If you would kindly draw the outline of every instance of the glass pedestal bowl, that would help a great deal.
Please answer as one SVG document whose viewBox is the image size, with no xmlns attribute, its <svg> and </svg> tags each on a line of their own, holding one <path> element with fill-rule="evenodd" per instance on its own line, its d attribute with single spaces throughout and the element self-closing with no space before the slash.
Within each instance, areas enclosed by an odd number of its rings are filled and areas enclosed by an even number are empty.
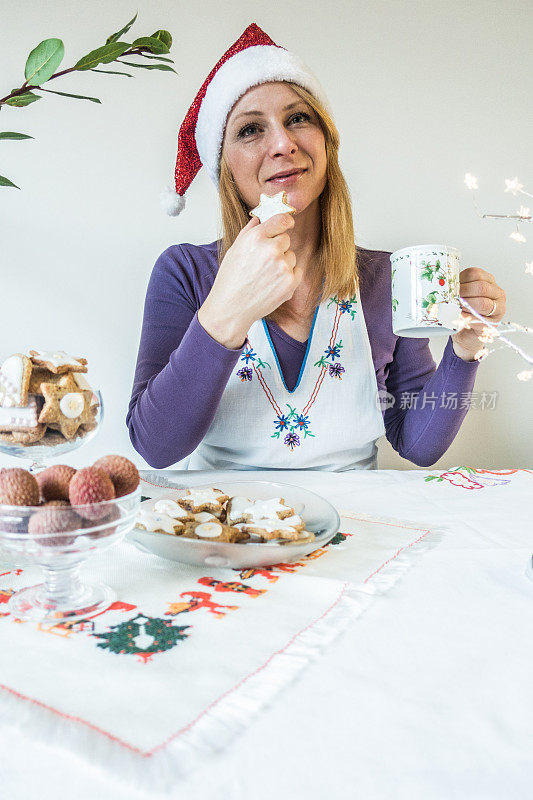
<svg viewBox="0 0 533 800">
<path fill-rule="evenodd" d="M 133 492 L 113 500 L 81 506 L 59 505 L 24 506 L 0 505 L 0 561 L 7 561 L 9 566 L 25 568 L 39 566 L 44 574 L 44 582 L 22 589 L 11 596 L 7 609 L 17 618 L 39 622 L 57 622 L 64 619 L 75 620 L 105 609 L 116 599 L 114 592 L 104 584 L 83 584 L 80 578 L 80 567 L 90 556 L 103 551 L 121 540 L 133 526 L 140 506 L 140 488 Z"/>
<path fill-rule="evenodd" d="M 51 459 L 55 459 L 84 445 L 96 435 L 103 420 L 103 403 L 101 391 L 93 391 L 91 405 L 95 410 L 92 421 L 80 429 L 72 439 L 67 439 L 58 431 L 48 428 L 43 438 L 35 443 L 26 445 L 0 438 L 0 453 L 6 455 L 30 461 L 29 471 L 33 473 L 37 472 L 49 465 Z"/>
</svg>

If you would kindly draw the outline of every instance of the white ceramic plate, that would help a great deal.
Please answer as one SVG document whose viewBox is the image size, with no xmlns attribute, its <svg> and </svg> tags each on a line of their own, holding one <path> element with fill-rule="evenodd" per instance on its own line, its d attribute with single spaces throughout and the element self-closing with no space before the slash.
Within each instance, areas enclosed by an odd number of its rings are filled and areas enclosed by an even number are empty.
<svg viewBox="0 0 533 800">
<path fill-rule="evenodd" d="M 253 499 L 267 499 L 273 497 L 283 497 L 286 504 L 294 508 L 304 521 L 306 529 L 316 534 L 313 542 L 284 544 L 277 542 L 257 543 L 253 542 L 241 543 L 212 542 L 146 531 L 135 527 L 126 538 L 143 552 L 149 552 L 167 559 L 200 566 L 228 567 L 238 569 L 268 566 L 277 563 L 289 563 L 296 561 L 330 541 L 340 529 L 340 519 L 336 510 L 327 500 L 311 491 L 293 485 L 264 481 L 250 481 L 216 483 L 216 487 L 230 496 L 243 496 Z M 168 489 L 163 495 L 143 502 L 140 507 L 150 509 L 162 496 L 175 499 L 186 495 L 186 489 Z"/>
</svg>

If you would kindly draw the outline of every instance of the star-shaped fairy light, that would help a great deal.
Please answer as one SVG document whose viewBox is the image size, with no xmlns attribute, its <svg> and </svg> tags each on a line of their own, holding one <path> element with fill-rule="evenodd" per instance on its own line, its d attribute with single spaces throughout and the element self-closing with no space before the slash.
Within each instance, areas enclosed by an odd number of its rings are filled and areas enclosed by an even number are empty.
<svg viewBox="0 0 533 800">
<path fill-rule="evenodd" d="M 250 211 L 250 216 L 257 216 L 262 223 L 269 219 L 274 215 L 287 212 L 291 213 L 295 213 L 296 209 L 291 206 L 287 203 L 287 192 L 282 191 L 272 197 L 265 194 L 260 193 L 260 201 L 259 205 Z"/>
<path fill-rule="evenodd" d="M 518 177 L 514 177 L 516 178 L 511 180 L 509 179 L 505 179 L 506 189 L 503 191 L 508 192 L 512 192 L 512 194 L 516 196 L 517 193 L 523 189 L 523 185 L 519 183 Z"/>
<path fill-rule="evenodd" d="M 529 274 L 533 276 L 533 261 L 529 262 L 526 262 L 525 269 L 526 274 Z"/>
<path fill-rule="evenodd" d="M 527 241 L 525 236 L 517 229 L 518 230 L 514 231 L 510 234 L 510 238 L 517 242 L 521 243 L 525 243 Z"/>
<path fill-rule="evenodd" d="M 519 380 L 524 382 L 530 380 L 533 376 L 533 370 L 525 370 L 520 372 L 517 376 Z"/>
<path fill-rule="evenodd" d="M 477 178 L 470 173 L 466 173 L 464 181 L 468 189 L 473 190 L 479 189 L 478 185 Z"/>
</svg>

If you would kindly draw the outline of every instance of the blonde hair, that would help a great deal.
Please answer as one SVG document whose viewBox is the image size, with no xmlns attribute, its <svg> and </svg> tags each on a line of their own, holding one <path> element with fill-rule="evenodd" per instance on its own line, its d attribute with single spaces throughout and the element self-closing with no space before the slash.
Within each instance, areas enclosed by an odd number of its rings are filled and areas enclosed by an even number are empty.
<svg viewBox="0 0 533 800">
<path fill-rule="evenodd" d="M 353 217 L 349 190 L 339 165 L 338 154 L 340 139 L 336 126 L 329 114 L 311 93 L 298 85 L 288 82 L 288 86 L 316 112 L 324 135 L 327 162 L 325 187 L 319 198 L 321 214 L 321 230 L 319 246 L 316 254 L 317 270 L 320 279 L 324 276 L 322 298 L 335 297 L 340 300 L 352 298 L 359 283 L 359 272 L 353 225 Z M 218 259 L 220 263 L 242 229 L 250 219 L 248 209 L 241 196 L 223 154 L 220 166 L 219 191 L 221 226 Z"/>
</svg>

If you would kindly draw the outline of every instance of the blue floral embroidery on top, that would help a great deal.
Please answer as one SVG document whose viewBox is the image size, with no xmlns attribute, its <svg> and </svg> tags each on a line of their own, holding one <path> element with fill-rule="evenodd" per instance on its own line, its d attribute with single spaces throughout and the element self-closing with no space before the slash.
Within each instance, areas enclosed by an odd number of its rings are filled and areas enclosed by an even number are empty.
<svg viewBox="0 0 533 800">
<path fill-rule="evenodd" d="M 309 416 L 298 412 L 286 402 L 289 412 L 277 414 L 273 422 L 276 431 L 270 437 L 280 439 L 285 431 L 286 433 L 283 439 L 284 444 L 292 450 L 301 445 L 301 439 L 316 436 L 310 430 L 311 422 Z M 336 359 L 340 359 L 343 346 L 342 339 L 329 345 L 314 366 L 325 369 L 331 377 L 341 380 L 346 368 Z M 253 375 L 252 364 L 254 369 L 271 368 L 270 364 L 263 362 L 251 346 L 247 339 L 245 349 L 241 355 L 241 360 L 247 365 L 236 371 L 242 382 L 252 381 Z M 358 297 L 354 294 L 350 299 L 339 301 L 337 297 L 330 298 L 327 308 L 333 303 L 337 304 L 341 314 L 349 314 L 353 320 L 357 311 Z"/>
<path fill-rule="evenodd" d="M 244 351 L 241 356 L 241 360 L 245 361 L 246 365 L 250 360 L 254 362 L 256 358 L 256 354 L 251 347 L 250 348 Z"/>
<path fill-rule="evenodd" d="M 271 369 L 271 365 L 263 361 L 253 350 L 250 345 L 247 349 L 244 350 L 241 356 L 241 360 L 247 364 L 251 361 L 256 363 L 254 364 L 259 368 L 263 368 L 267 367 Z M 241 377 L 241 381 L 242 380 L 248 379 Z M 236 374 L 241 375 L 240 371 Z"/>
<path fill-rule="evenodd" d="M 330 299 L 327 307 L 329 308 L 332 302 L 336 302 L 342 314 L 349 313 L 352 319 L 353 320 L 357 311 L 357 304 L 358 302 L 356 293 L 352 297 L 346 300 L 341 301 L 340 302 L 336 296 Z"/>
<path fill-rule="evenodd" d="M 327 347 L 325 351 L 326 358 L 330 358 L 333 360 L 336 358 L 340 358 L 340 350 L 343 346 L 342 343 L 342 339 L 338 343 Z"/>
<path fill-rule="evenodd" d="M 285 430 L 289 431 L 282 441 L 292 450 L 301 443 L 300 438 L 295 431 L 303 432 L 305 439 L 308 435 L 314 437 L 314 435 L 309 429 L 310 422 L 308 417 L 297 413 L 296 408 L 291 406 L 287 403 L 289 409 L 289 413 L 277 416 L 274 423 L 276 430 L 271 436 L 271 438 L 280 438 L 281 433 Z"/>
</svg>

